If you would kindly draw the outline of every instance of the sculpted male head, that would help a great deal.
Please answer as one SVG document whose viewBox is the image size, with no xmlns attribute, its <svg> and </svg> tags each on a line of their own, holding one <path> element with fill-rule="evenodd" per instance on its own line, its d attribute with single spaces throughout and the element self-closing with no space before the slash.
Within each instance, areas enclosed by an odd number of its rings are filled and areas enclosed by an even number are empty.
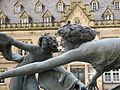
<svg viewBox="0 0 120 90">
<path fill-rule="evenodd" d="M 39 39 L 38 43 L 43 49 L 47 49 L 52 51 L 53 52 L 58 52 L 58 48 L 57 50 L 58 45 L 57 41 L 55 37 L 50 35 L 49 33 L 45 33 L 44 35 L 43 33 Z"/>
<path fill-rule="evenodd" d="M 58 35 L 60 35 L 62 38 L 62 40 L 68 42 L 72 44 L 70 45 L 74 44 L 74 45 L 78 44 L 79 45 L 86 42 L 91 41 L 95 38 L 96 34 L 96 31 L 91 29 L 91 28 L 86 26 L 82 26 L 78 24 L 71 24 L 69 23 L 59 28 L 58 33 L 57 31 Z M 70 46 L 71 45 L 67 46 L 70 47 Z"/>
</svg>

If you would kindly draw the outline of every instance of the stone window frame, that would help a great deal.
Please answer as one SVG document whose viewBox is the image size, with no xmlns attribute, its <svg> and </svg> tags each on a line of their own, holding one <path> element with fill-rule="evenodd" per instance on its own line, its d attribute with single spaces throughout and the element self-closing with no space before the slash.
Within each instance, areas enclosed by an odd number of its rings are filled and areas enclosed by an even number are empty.
<svg viewBox="0 0 120 90">
<path fill-rule="evenodd" d="M 104 84 L 105 83 L 120 83 L 120 69 L 116 70 L 112 70 L 108 72 L 104 72 L 103 77 Z"/>
</svg>

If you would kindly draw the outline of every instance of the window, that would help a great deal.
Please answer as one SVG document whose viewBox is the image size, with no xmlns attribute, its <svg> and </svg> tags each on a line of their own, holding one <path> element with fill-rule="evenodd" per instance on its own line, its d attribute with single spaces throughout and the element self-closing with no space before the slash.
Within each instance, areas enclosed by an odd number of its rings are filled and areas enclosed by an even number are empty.
<svg viewBox="0 0 120 90">
<path fill-rule="evenodd" d="M 88 78 L 90 83 L 94 75 L 94 71 L 93 67 L 88 67 Z"/>
<path fill-rule="evenodd" d="M 64 5 L 65 5 L 63 1 L 62 0 L 58 0 L 60 1 L 57 3 L 57 10 L 61 12 L 64 11 Z"/>
<path fill-rule="evenodd" d="M 4 20 L 3 22 L 3 19 L 0 19 L 0 24 L 3 24 Z"/>
<path fill-rule="evenodd" d="M 18 49 L 18 54 L 23 55 L 23 56 L 27 54 L 28 52 L 24 50 L 20 49 Z M 32 44 L 31 40 L 21 40 L 21 42 L 25 43 Z"/>
<path fill-rule="evenodd" d="M 84 71 L 84 67 L 76 66 L 71 66 L 70 70 L 80 81 L 81 79 L 81 82 L 85 83 L 85 78 Z"/>
<path fill-rule="evenodd" d="M 30 16 L 29 15 L 25 10 L 20 17 L 21 18 L 20 21 L 22 23 L 26 23 L 26 24 L 30 23 Z"/>
<path fill-rule="evenodd" d="M 20 13 L 21 11 L 21 6 L 16 6 L 15 9 L 15 13 Z"/>
<path fill-rule="evenodd" d="M 108 72 L 105 72 L 104 75 L 104 82 L 107 83 L 120 83 L 120 69 L 118 70 L 112 70 Z"/>
<path fill-rule="evenodd" d="M 50 17 L 45 17 L 44 20 L 44 22 L 48 23 L 52 21 Z"/>
<path fill-rule="evenodd" d="M 53 21 L 53 17 L 51 13 L 47 10 L 44 14 L 43 17 L 43 22 L 48 23 L 52 22 Z"/>
<path fill-rule="evenodd" d="M 14 11 L 16 14 L 21 13 L 22 8 L 22 4 L 20 2 L 16 2 L 14 6 Z"/>
<path fill-rule="evenodd" d="M 43 10 L 44 5 L 39 1 L 35 4 L 35 9 L 37 13 L 44 11 Z"/>
<path fill-rule="evenodd" d="M 98 10 L 99 6 L 99 4 L 98 0 L 92 0 L 90 3 L 92 10 Z"/>
<path fill-rule="evenodd" d="M 29 23 L 29 19 L 27 18 L 23 18 L 25 19 L 21 19 L 21 23 Z"/>
<path fill-rule="evenodd" d="M 0 13 L 0 24 L 5 24 L 7 20 L 6 15 L 1 12 Z"/>
<path fill-rule="evenodd" d="M 59 3 L 58 6 L 58 11 L 64 11 L 64 8 L 63 3 Z"/>
<path fill-rule="evenodd" d="M 116 9 L 119 9 L 120 7 L 119 2 L 115 2 L 114 5 Z"/>
<path fill-rule="evenodd" d="M 113 16 L 111 15 L 106 15 L 105 20 L 113 20 Z"/>
<path fill-rule="evenodd" d="M 36 12 L 42 12 L 42 6 L 36 6 Z"/>
<path fill-rule="evenodd" d="M 5 79 L 0 79 L 0 84 L 5 84 Z M 0 69 L 0 72 L 5 72 L 5 70 L 4 69 Z"/>
<path fill-rule="evenodd" d="M 95 10 L 97 9 L 97 3 L 92 3 L 92 9 Z"/>
</svg>

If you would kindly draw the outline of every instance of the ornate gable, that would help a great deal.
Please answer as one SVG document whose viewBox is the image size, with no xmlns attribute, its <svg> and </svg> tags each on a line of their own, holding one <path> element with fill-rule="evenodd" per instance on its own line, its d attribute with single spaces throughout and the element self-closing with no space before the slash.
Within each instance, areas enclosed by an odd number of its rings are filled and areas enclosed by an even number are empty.
<svg viewBox="0 0 120 90">
<path fill-rule="evenodd" d="M 88 9 L 86 7 L 82 5 L 82 3 L 76 3 L 76 5 L 74 5 L 74 7 L 72 9 L 69 9 L 69 11 L 66 11 L 66 12 L 69 12 L 68 15 L 67 14 L 65 15 L 65 14 L 63 15 L 64 17 L 61 18 L 63 20 L 63 22 L 68 22 L 68 21 L 71 21 L 72 23 L 77 23 L 82 25 L 86 25 L 86 26 L 89 25 L 90 21 L 91 18 L 90 18 L 91 16 L 93 16 L 93 15 L 91 15 L 91 12 L 90 13 L 88 13 Z M 90 17 L 89 17 L 90 16 Z"/>
<path fill-rule="evenodd" d="M 30 18 L 29 14 L 25 11 L 21 14 L 20 18 Z"/>
</svg>

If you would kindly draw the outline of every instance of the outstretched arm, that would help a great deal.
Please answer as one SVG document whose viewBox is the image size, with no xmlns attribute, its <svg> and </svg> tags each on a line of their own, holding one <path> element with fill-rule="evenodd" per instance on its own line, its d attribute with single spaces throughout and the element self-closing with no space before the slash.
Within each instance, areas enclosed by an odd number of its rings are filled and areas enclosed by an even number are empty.
<svg viewBox="0 0 120 90">
<path fill-rule="evenodd" d="M 33 47 L 34 48 L 37 46 L 35 45 L 25 43 L 15 40 L 14 40 L 10 43 L 13 45 L 16 47 L 17 47 L 26 51 L 33 51 Z"/>
<path fill-rule="evenodd" d="M 74 49 L 76 50 L 71 50 L 61 55 L 47 60 L 42 62 L 37 62 L 25 65 L 11 70 L 1 73 L 0 74 L 0 78 L 4 78 L 18 76 L 27 74 L 31 74 L 34 73 L 39 72 L 39 73 L 44 71 L 49 70 L 55 67 L 66 64 L 75 60 L 75 57 L 78 57 L 76 56 L 77 54 L 75 53 L 79 53 L 78 50 Z"/>
</svg>

